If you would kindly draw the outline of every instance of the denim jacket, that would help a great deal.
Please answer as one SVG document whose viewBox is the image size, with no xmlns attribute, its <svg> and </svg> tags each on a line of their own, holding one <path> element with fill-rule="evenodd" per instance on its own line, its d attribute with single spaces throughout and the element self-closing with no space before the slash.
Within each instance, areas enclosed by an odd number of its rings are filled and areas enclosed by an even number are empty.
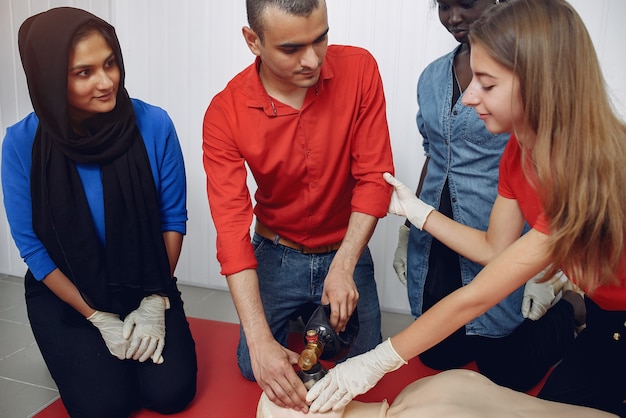
<svg viewBox="0 0 626 418">
<path fill-rule="evenodd" d="M 492 205 L 497 195 L 498 172 L 500 158 L 509 138 L 508 134 L 495 135 L 488 132 L 474 109 L 463 105 L 460 98 L 452 109 L 451 104 L 454 80 L 452 67 L 456 50 L 432 62 L 419 77 L 417 92 L 418 107 L 417 124 L 422 137 L 425 155 L 430 158 L 420 197 L 426 203 L 439 208 L 442 190 L 447 178 L 449 185 L 450 197 L 454 219 L 463 224 L 482 230 L 487 230 Z M 510 334 L 523 320 L 520 309 L 523 291 L 522 287 L 494 307 L 466 325 L 466 334 L 490 337 L 501 337 Z M 423 294 L 432 239 L 430 234 L 411 227 L 407 261 L 407 285 L 412 314 L 417 317 L 422 314 Z M 483 267 L 459 255 L 462 283 L 466 286 Z"/>
</svg>

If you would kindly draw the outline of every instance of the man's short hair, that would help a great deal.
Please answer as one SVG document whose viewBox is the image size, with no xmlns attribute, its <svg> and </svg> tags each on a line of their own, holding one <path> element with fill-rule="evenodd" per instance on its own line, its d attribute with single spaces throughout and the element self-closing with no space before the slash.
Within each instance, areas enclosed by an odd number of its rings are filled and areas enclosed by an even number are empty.
<svg viewBox="0 0 626 418">
<path fill-rule="evenodd" d="M 265 10 L 270 6 L 275 7 L 288 13 L 297 16 L 309 16 L 313 11 L 317 9 L 323 0 L 246 0 L 247 17 L 249 26 L 257 35 L 262 42 L 263 40 L 263 31 L 264 29 L 262 15 Z"/>
</svg>

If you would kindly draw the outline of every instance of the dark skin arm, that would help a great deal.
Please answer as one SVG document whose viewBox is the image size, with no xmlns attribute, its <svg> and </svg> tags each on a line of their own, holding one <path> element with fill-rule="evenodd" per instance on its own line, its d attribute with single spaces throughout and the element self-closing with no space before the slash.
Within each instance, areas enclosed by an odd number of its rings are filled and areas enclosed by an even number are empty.
<svg viewBox="0 0 626 418">
<path fill-rule="evenodd" d="M 430 159 L 430 157 L 427 157 L 423 166 L 421 173 L 420 178 L 416 192 L 416 197 L 420 198 L 419 197 L 419 196 L 423 187 L 424 181 L 427 174 L 427 170 Z M 407 219 L 405 222 L 405 226 L 409 227 L 410 229 L 411 224 Z"/>
<path fill-rule="evenodd" d="M 60 299 L 74 308 L 86 318 L 92 315 L 96 310 L 89 306 L 85 301 L 79 291 L 71 280 L 57 268 L 56 268 L 43 279 L 43 283 Z"/>
<path fill-rule="evenodd" d="M 163 237 L 170 267 L 170 275 L 173 277 L 180 255 L 182 247 L 183 239 L 183 235 L 178 232 L 171 231 L 167 231 L 163 233 Z"/>
</svg>

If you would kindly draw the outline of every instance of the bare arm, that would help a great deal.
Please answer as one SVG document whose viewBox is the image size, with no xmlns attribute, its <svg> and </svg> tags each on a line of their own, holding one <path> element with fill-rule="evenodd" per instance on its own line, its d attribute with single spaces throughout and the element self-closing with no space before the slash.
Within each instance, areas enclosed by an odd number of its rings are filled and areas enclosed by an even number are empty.
<svg viewBox="0 0 626 418">
<path fill-rule="evenodd" d="M 469 259 L 482 265 L 486 265 L 520 237 L 525 220 L 516 200 L 505 198 L 499 195 L 495 200 L 490 217 L 488 231 L 482 231 L 457 222 L 436 211 L 431 212 L 424 225 L 424 230 L 432 235 L 451 249 Z"/>
<path fill-rule="evenodd" d="M 423 187 L 424 181 L 427 174 L 427 170 L 430 159 L 430 157 L 426 157 L 426 159 L 423 166 L 418 184 L 418 186 L 416 190 L 416 197 L 418 197 L 419 198 L 421 191 Z M 409 227 L 410 229 L 411 224 L 408 218 L 405 222 L 405 226 Z"/>
<path fill-rule="evenodd" d="M 232 297 L 249 346 L 251 347 L 251 351 L 269 341 L 275 341 L 271 332 L 266 319 L 259 291 L 258 278 L 256 271 L 252 269 L 247 269 L 240 272 L 227 276 L 227 280 L 230 292 Z"/>
<path fill-rule="evenodd" d="M 89 306 L 85 301 L 77 288 L 71 280 L 57 268 L 43 279 L 43 283 L 60 299 L 74 308 L 86 318 L 92 315 L 96 310 Z"/>
<path fill-rule="evenodd" d="M 163 237 L 170 267 L 170 275 L 173 277 L 180 255 L 182 247 L 183 240 L 183 236 L 181 233 L 173 231 L 167 231 L 163 233 Z"/>
<path fill-rule="evenodd" d="M 298 358 L 297 354 L 281 346 L 274 338 L 268 325 L 260 296 L 257 272 L 251 268 L 228 276 L 227 281 L 248 345 L 254 375 L 259 385 L 271 400 L 279 406 L 304 410 L 308 409 L 305 398 L 307 390 L 295 372 L 292 365 L 297 363 Z"/>
<path fill-rule="evenodd" d="M 325 304 L 330 304 L 331 310 L 330 323 L 336 330 L 343 331 L 358 302 L 359 295 L 354 280 L 354 270 L 363 251 L 367 245 L 374 231 L 378 218 L 354 211 L 351 215 L 345 236 L 331 264 L 324 282 L 324 289 L 321 302 Z"/>
<path fill-rule="evenodd" d="M 547 247 L 548 236 L 533 229 L 508 247 L 479 273 L 470 284 L 459 289 L 440 301 L 417 319 L 408 327 L 392 338 L 393 346 L 402 358 L 407 359 L 415 357 L 444 339 L 469 321 L 485 312 L 546 267 L 549 263 Z"/>
</svg>

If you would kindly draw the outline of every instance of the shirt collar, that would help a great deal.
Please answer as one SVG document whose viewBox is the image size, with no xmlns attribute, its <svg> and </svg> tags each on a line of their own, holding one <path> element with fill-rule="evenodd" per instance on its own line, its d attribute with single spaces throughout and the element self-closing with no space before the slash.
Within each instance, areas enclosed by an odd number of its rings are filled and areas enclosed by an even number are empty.
<svg viewBox="0 0 626 418">
<path fill-rule="evenodd" d="M 246 83 L 249 92 L 248 96 L 247 107 L 262 108 L 267 116 L 276 116 L 275 106 L 271 98 L 266 91 L 260 78 L 259 69 L 262 60 L 257 56 L 254 63 L 248 68 L 248 73 Z M 316 86 L 317 90 L 317 95 L 321 94 L 324 89 L 325 81 L 329 79 L 333 78 L 334 74 L 332 69 L 332 65 L 328 63 L 328 54 L 327 54 L 320 73 L 320 77 Z"/>
</svg>

